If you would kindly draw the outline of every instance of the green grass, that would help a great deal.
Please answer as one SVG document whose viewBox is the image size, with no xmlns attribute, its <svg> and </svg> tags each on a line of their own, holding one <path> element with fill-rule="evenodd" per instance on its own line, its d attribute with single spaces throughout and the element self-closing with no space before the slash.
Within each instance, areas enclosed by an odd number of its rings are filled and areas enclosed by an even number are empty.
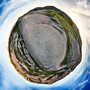
<svg viewBox="0 0 90 90">
<path fill-rule="evenodd" d="M 58 13 L 56 13 L 53 11 L 48 10 L 46 14 L 46 15 L 50 17 L 51 19 L 52 20 L 58 24 L 59 24 L 67 31 L 65 32 L 70 32 L 76 41 L 77 39 L 78 41 L 77 35 L 72 25 L 73 25 L 73 22 L 67 18 L 64 18 L 62 14 Z"/>
</svg>

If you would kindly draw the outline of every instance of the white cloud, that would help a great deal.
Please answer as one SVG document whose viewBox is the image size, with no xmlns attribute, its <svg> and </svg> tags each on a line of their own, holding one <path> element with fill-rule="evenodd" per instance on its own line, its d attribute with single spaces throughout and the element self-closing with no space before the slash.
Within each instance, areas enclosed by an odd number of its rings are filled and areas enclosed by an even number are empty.
<svg viewBox="0 0 90 90">
<path fill-rule="evenodd" d="M 72 7 L 74 8 L 69 7 L 64 1 L 60 0 L 61 1 L 57 0 L 45 0 L 47 1 L 43 0 L 33 0 L 35 1 L 31 0 L 13 0 L 9 2 L 5 4 L 4 10 L 0 18 L 0 23 L 4 24 L 0 27 L 0 65 L 4 66 L 3 67 L 3 85 L 8 88 L 12 85 L 10 84 L 15 84 L 16 86 L 20 85 L 18 86 L 24 87 L 29 86 L 42 87 L 46 87 L 59 86 L 69 82 L 74 78 L 72 77 L 80 77 L 83 71 L 83 68 L 87 67 L 85 66 L 87 62 L 88 52 L 87 50 L 90 50 L 90 49 L 87 44 L 88 41 L 90 44 L 90 17 L 89 17 L 90 15 L 89 6 L 85 7 L 87 6 L 83 7 L 86 9 L 84 11 L 82 6 L 87 5 L 81 2 L 79 2 L 78 1 L 77 6 Z M 13 67 L 10 62 L 10 60 L 8 56 L 8 52 L 7 49 L 8 45 L 8 41 L 9 35 L 11 31 L 13 26 L 17 20 L 19 16 L 20 17 L 21 16 L 30 10 L 36 7 L 46 6 L 49 5 L 53 5 L 67 13 L 72 19 L 73 19 L 80 30 L 81 35 L 83 40 L 82 39 L 83 43 L 83 59 L 80 65 L 78 65 L 76 69 L 66 77 L 63 79 L 52 85 L 39 85 L 31 83 L 27 81 L 15 71 Z M 75 81 L 78 78 L 75 78 L 71 83 Z M 82 22 L 79 22 L 80 21 Z"/>
</svg>

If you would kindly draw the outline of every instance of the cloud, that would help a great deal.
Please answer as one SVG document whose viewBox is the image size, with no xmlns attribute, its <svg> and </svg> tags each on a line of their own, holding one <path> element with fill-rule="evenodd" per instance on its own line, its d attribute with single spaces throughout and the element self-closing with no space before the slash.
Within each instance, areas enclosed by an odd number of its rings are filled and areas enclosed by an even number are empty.
<svg viewBox="0 0 90 90">
<path fill-rule="evenodd" d="M 86 0 L 80 1 L 82 0 L 77 0 L 72 4 L 69 7 L 69 4 L 65 2 L 65 0 L 32 0 L 11 0 L 8 2 L 5 1 L 4 4 L 3 2 L 4 8 L 2 15 L 0 17 L 0 68 L 0 76 L 1 82 L 0 80 L 1 87 L 0 85 L 1 89 L 9 88 L 8 89 L 17 87 L 24 88 L 29 88 L 29 90 L 33 88 L 34 87 L 38 88 L 42 87 L 46 88 L 47 87 L 52 87 L 59 86 L 57 87 L 63 86 L 65 87 L 71 84 L 71 85 L 74 84 L 77 79 L 78 78 L 73 79 L 75 76 L 79 77 L 83 74 L 82 73 L 86 67 L 87 60 L 88 54 L 88 50 L 90 50 L 90 46 L 89 48 L 88 43 L 90 44 L 90 11 L 90 7 L 88 4 L 87 6 Z M 30 10 L 36 7 L 46 6 L 48 5 L 53 5 L 67 13 L 73 20 L 76 24 L 80 30 L 83 41 L 83 59 L 81 63 L 82 64 L 79 64 L 75 70 L 66 77 L 63 79 L 52 85 L 39 85 L 31 83 L 27 81 L 21 76 L 17 73 L 10 62 L 10 58 L 9 58 L 7 49 L 8 45 L 8 41 L 9 35 L 14 25 L 18 18 Z M 0 6 L 2 6 L 1 4 Z M 70 1 L 69 2 L 70 4 Z M 71 83 L 68 83 L 69 82 Z"/>
</svg>

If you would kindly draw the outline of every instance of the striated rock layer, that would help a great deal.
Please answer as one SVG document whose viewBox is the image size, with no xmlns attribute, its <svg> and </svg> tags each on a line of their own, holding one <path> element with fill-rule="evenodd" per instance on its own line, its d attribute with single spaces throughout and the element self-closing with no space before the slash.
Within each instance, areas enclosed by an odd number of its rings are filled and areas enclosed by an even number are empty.
<svg viewBox="0 0 90 90">
<path fill-rule="evenodd" d="M 58 9 L 52 6 L 48 6 L 46 7 L 42 7 L 36 8 L 30 11 L 18 19 L 18 20 L 11 33 L 9 40 L 9 52 L 11 60 L 11 62 L 19 73 L 26 79 L 32 82 L 36 83 L 47 84 L 51 84 L 61 79 L 67 75 L 73 70 L 74 70 L 76 66 L 80 63 L 82 54 L 81 50 L 82 44 L 78 29 L 74 23 L 65 13 Z"/>
</svg>

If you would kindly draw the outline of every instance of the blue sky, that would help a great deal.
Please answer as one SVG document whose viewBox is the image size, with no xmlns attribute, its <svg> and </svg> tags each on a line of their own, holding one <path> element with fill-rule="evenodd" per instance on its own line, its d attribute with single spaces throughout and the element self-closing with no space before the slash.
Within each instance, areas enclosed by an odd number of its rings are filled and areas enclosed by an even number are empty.
<svg viewBox="0 0 90 90">
<path fill-rule="evenodd" d="M 71 89 L 78 90 L 86 90 L 90 88 L 90 51 L 89 53 L 90 47 L 90 11 L 90 5 L 87 5 L 87 1 L 87 0 L 51 0 L 47 1 L 49 0 L 44 1 L 46 0 L 0 0 L 0 90 L 43 90 L 73 90 Z M 31 83 L 26 80 L 15 71 L 13 67 L 9 61 L 9 59 L 7 53 L 7 42 L 9 34 L 10 31 L 16 21 L 17 21 L 18 17 L 19 17 L 29 10 L 33 7 L 41 6 L 45 6 L 43 5 L 54 5 L 63 10 L 69 15 L 69 14 L 74 17 L 76 17 L 75 15 L 76 15 L 80 18 L 77 20 L 81 20 L 81 23 L 80 23 L 83 28 L 84 29 L 80 31 L 83 39 L 83 48 L 84 46 L 83 52 L 84 54 L 82 63 L 78 66 L 74 72 L 69 75 L 64 79 L 60 81 L 53 85 L 39 85 Z M 73 15 L 73 11 L 76 14 L 74 15 Z M 89 3 L 90 1 L 90 0 L 88 0 Z M 84 6 L 84 10 L 83 8 Z M 81 13 L 80 11 L 81 9 Z M 74 19 L 76 18 L 72 18 Z"/>
</svg>

